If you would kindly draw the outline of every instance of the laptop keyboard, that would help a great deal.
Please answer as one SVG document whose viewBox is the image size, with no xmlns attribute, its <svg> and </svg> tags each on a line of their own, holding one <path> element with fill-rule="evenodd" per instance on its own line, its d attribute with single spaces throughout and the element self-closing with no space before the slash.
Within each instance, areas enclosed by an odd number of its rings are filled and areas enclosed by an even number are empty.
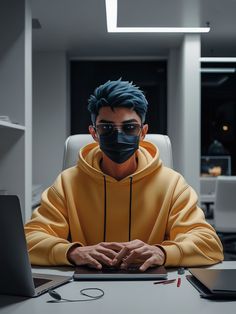
<svg viewBox="0 0 236 314">
<path fill-rule="evenodd" d="M 119 267 L 113 266 L 109 266 L 103 265 L 102 271 L 111 272 L 111 273 L 114 272 L 116 273 L 117 271 L 122 272 L 122 271 L 125 272 L 142 272 L 138 270 L 140 266 L 136 265 L 131 265 L 126 269 L 120 269 Z"/>
<path fill-rule="evenodd" d="M 52 280 L 41 278 L 33 278 L 35 288 L 36 288 L 51 281 Z"/>
</svg>

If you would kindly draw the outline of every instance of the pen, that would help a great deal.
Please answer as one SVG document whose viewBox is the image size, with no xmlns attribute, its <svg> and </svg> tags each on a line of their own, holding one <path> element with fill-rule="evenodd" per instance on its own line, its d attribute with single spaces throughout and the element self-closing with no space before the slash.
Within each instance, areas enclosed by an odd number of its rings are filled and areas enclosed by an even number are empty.
<svg viewBox="0 0 236 314">
<path fill-rule="evenodd" d="M 171 280 L 166 280 L 154 282 L 153 284 L 168 284 L 173 283 L 177 280 L 175 279 L 169 279 Z"/>
</svg>

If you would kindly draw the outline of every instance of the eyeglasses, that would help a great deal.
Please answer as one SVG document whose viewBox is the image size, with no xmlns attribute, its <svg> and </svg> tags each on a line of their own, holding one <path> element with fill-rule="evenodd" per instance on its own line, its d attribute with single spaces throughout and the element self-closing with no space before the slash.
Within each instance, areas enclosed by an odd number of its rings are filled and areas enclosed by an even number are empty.
<svg viewBox="0 0 236 314">
<path fill-rule="evenodd" d="M 141 130 L 143 127 L 143 126 L 137 123 L 126 123 L 122 124 L 104 123 L 100 123 L 93 127 L 99 135 L 111 135 L 115 130 L 119 130 L 119 132 L 121 132 L 127 135 L 139 135 Z"/>
</svg>

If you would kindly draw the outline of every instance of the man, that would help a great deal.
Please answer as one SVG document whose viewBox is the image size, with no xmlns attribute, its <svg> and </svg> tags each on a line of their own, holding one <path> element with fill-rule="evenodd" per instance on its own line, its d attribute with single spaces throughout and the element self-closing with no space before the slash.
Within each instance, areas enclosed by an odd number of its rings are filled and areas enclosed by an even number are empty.
<svg viewBox="0 0 236 314">
<path fill-rule="evenodd" d="M 222 245 L 213 228 L 205 221 L 203 212 L 197 205 L 197 197 L 192 188 L 188 185 L 180 174 L 171 169 L 164 167 L 159 156 L 158 148 L 149 142 L 143 141 L 148 130 L 148 125 L 144 123 L 147 109 L 147 100 L 138 87 L 128 82 L 118 80 L 108 82 L 98 87 L 90 98 L 88 108 L 91 113 L 92 124 L 88 129 L 95 142 L 86 146 L 80 151 L 77 165 L 62 172 L 53 185 L 43 193 L 41 205 L 34 212 L 31 220 L 26 224 L 25 229 L 31 263 L 41 265 L 87 265 L 100 269 L 105 265 L 126 268 L 131 264 L 137 264 L 142 271 L 155 265 L 176 266 L 186 266 L 209 265 L 223 260 Z"/>
</svg>

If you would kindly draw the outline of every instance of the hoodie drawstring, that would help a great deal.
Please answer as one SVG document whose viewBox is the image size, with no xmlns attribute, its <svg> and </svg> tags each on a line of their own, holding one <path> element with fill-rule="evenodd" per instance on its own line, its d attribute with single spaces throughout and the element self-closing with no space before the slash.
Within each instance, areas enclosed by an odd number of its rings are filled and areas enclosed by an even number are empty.
<svg viewBox="0 0 236 314">
<path fill-rule="evenodd" d="M 107 241 L 106 240 L 106 218 L 107 206 L 106 202 L 107 198 L 106 193 L 106 176 L 104 176 L 104 223 L 103 238 L 103 242 Z"/>
<path fill-rule="evenodd" d="M 129 210 L 129 242 L 131 239 L 131 229 L 132 213 L 132 182 L 133 178 L 132 176 L 128 177 L 130 178 L 130 195 Z"/>
<path fill-rule="evenodd" d="M 106 176 L 103 176 L 104 180 L 104 223 L 103 238 L 103 242 L 107 241 L 106 240 L 106 227 L 107 209 L 107 198 L 106 181 Z M 128 240 L 131 241 L 131 231 L 132 213 L 132 185 L 133 177 L 131 176 L 129 177 L 130 181 L 130 193 L 129 210 L 129 225 Z"/>
</svg>

